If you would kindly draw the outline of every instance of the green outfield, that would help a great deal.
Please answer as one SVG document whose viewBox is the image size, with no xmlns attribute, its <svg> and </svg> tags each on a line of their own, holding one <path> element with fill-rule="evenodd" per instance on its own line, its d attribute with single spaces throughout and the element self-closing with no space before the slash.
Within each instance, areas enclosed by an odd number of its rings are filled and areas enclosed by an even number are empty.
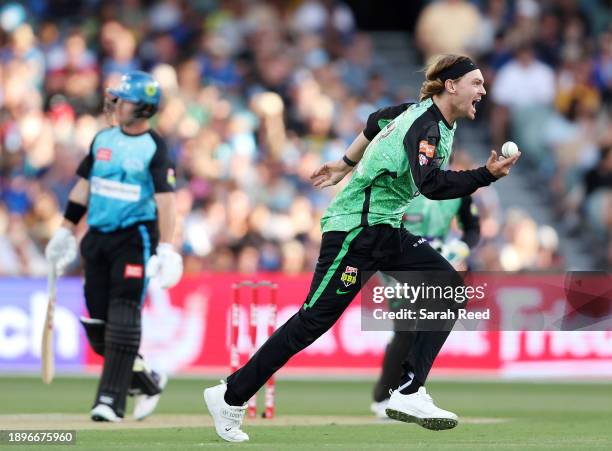
<svg viewBox="0 0 612 451">
<path fill-rule="evenodd" d="M 153 449 L 223 449 L 239 447 L 252 450 L 290 450 L 436 449 L 463 450 L 486 449 L 538 450 L 551 449 L 612 449 L 612 385 L 599 383 L 526 383 L 462 382 L 432 381 L 428 386 L 435 401 L 442 407 L 459 413 L 461 423 L 455 430 L 435 432 L 424 430 L 417 426 L 373 419 L 369 412 L 371 383 L 363 381 L 278 381 L 277 386 L 277 419 L 248 421 L 243 429 L 251 435 L 250 443 L 230 444 L 220 441 L 214 433 L 202 402 L 201 391 L 216 380 L 175 379 L 170 381 L 155 416 L 139 423 L 129 420 L 119 425 L 93 423 L 88 420 L 87 412 L 94 393 L 96 380 L 88 378 L 57 378 L 51 386 L 45 386 L 38 379 L 23 377 L 1 377 L 0 382 L 0 429 L 52 429 L 65 428 L 77 430 L 77 446 L 54 446 L 50 449 L 148 450 Z M 27 447 L 1 445 L 2 449 L 23 449 Z M 27 448 L 42 449 L 35 445 Z"/>
</svg>

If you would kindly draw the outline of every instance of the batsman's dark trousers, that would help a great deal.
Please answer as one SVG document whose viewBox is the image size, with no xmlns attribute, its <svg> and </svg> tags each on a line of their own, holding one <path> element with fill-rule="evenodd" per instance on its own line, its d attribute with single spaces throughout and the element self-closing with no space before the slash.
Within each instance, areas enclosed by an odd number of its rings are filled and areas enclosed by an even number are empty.
<svg viewBox="0 0 612 451">
<path fill-rule="evenodd" d="M 102 332 L 104 360 L 104 366 L 94 405 L 102 403 L 111 406 L 120 417 L 124 414 L 127 392 L 131 382 L 133 365 L 140 345 L 141 329 L 141 309 L 146 289 L 145 265 L 158 241 L 158 234 L 156 222 L 147 222 L 109 233 L 104 233 L 90 229 L 81 242 L 81 253 L 84 259 L 85 273 L 85 282 L 84 289 L 87 307 L 91 318 L 104 321 L 104 328 Z"/>
<path fill-rule="evenodd" d="M 422 239 L 409 233 L 404 229 L 395 229 L 387 225 L 378 225 L 357 228 L 349 232 L 327 232 L 323 234 L 320 252 L 309 293 L 303 306 L 269 338 L 244 366 L 227 378 L 227 390 L 226 399 L 230 404 L 239 405 L 247 401 L 278 370 L 294 355 L 311 344 L 335 323 L 357 294 L 369 275 L 376 271 L 432 271 L 443 272 L 460 283 L 460 277 L 448 262 Z M 404 363 L 404 378 L 424 384 L 435 358 L 449 334 L 449 330 L 416 332 L 410 354 Z"/>
<path fill-rule="evenodd" d="M 144 271 L 146 262 L 157 246 L 158 234 L 156 223 L 152 222 L 144 222 L 115 232 L 105 233 L 90 229 L 81 242 L 81 254 L 84 260 L 85 278 L 84 292 L 88 311 L 91 318 L 107 321 L 109 306 L 110 299 L 123 299 L 141 302 L 143 299 L 146 281 Z"/>
</svg>

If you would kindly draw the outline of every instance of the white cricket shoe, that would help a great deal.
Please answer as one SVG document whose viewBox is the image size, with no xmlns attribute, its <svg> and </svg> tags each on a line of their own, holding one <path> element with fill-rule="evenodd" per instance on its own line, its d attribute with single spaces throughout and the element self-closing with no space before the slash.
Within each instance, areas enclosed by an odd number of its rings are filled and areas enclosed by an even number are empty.
<svg viewBox="0 0 612 451">
<path fill-rule="evenodd" d="M 380 402 L 374 402 L 370 405 L 370 409 L 378 419 L 388 419 L 388 417 L 386 413 L 386 409 L 388 405 L 389 401 L 388 397 L 387 399 L 384 400 Z"/>
<path fill-rule="evenodd" d="M 161 374 L 155 373 L 159 375 L 158 385 L 162 392 L 151 396 L 144 394 L 136 395 L 134 401 L 134 410 L 133 415 L 136 420 L 141 421 L 153 413 L 158 403 L 162 393 L 168 381 L 167 375 L 162 373 Z"/>
<path fill-rule="evenodd" d="M 118 423 L 122 421 L 122 418 L 116 415 L 115 411 L 109 406 L 104 404 L 98 404 L 92 409 L 91 414 L 91 419 L 94 421 L 107 422 L 111 422 Z"/>
<path fill-rule="evenodd" d="M 409 423 L 415 423 L 427 429 L 434 430 L 440 430 L 451 429 L 457 426 L 458 422 L 458 418 L 456 414 L 439 408 L 435 405 L 432 399 L 427 393 L 425 387 L 420 387 L 417 393 L 407 395 L 403 395 L 397 389 L 392 393 L 386 411 L 387 416 L 392 419 Z"/>
<path fill-rule="evenodd" d="M 225 402 L 224 397 L 228 385 L 222 380 L 221 384 L 205 389 L 203 393 L 205 402 L 214 422 L 216 433 L 224 440 L 231 442 L 241 442 L 249 440 L 249 436 L 241 430 L 241 426 L 246 410 L 246 404 L 243 406 L 231 406 Z"/>
</svg>

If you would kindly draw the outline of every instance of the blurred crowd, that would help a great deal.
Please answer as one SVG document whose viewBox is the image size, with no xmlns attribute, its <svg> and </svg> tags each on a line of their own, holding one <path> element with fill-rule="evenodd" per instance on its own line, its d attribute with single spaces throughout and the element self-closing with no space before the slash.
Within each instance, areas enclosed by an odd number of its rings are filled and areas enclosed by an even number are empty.
<svg viewBox="0 0 612 451">
<path fill-rule="evenodd" d="M 163 105 L 152 124 L 167 141 L 177 169 L 178 226 L 174 244 L 185 254 L 185 271 L 281 271 L 292 273 L 313 270 L 320 244 L 319 218 L 338 189 L 313 190 L 308 176 L 320 163 L 341 157 L 346 147 L 362 129 L 369 113 L 383 106 L 413 99 L 416 91 L 394 84 L 393 64 L 376 54 L 371 34 L 360 32 L 348 4 L 335 0 L 271 1 L 159 0 L 34 0 L 27 2 L 5 2 L 0 8 L 0 275 L 45 275 L 44 246 L 60 222 L 79 161 L 86 155 L 95 132 L 107 125 L 102 110 L 104 88 L 116 84 L 122 73 L 133 68 L 151 71 L 163 87 Z M 510 136 L 531 154 L 543 188 L 558 200 L 558 215 L 574 228 L 586 225 L 605 241 L 612 224 L 610 189 L 612 158 L 608 110 L 612 89 L 612 34 L 604 12 L 578 1 L 441 1 L 424 4 L 412 43 L 426 56 L 442 51 L 465 51 L 475 56 L 484 67 L 490 98 L 479 113 L 481 127 L 490 127 L 490 138 L 497 144 Z M 563 268 L 565 263 L 558 252 L 559 238 L 553 227 L 537 224 L 525 211 L 500 211 L 495 190 L 492 186 L 477 193 L 482 219 L 483 242 L 472 258 L 473 267 L 510 270 Z M 459 150 L 456 165 L 470 168 L 477 164 Z"/>
</svg>

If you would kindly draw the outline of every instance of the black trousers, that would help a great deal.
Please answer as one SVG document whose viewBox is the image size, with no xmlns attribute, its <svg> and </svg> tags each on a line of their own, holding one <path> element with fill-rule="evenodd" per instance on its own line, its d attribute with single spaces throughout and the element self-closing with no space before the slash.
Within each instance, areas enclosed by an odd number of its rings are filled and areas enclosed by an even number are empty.
<svg viewBox="0 0 612 451">
<path fill-rule="evenodd" d="M 147 259 L 156 248 L 158 241 L 158 233 L 156 223 L 146 222 L 113 232 L 105 233 L 90 229 L 81 242 L 80 249 L 84 262 L 85 276 L 84 293 L 88 311 L 91 317 L 96 319 L 107 320 L 110 299 L 122 299 L 142 302 L 144 295 L 146 281 L 144 272 Z"/>
<path fill-rule="evenodd" d="M 91 318 L 104 320 L 104 365 L 94 404 L 105 404 L 111 406 L 118 416 L 123 417 L 128 389 L 132 380 L 133 365 L 140 345 L 141 331 L 141 310 L 146 288 L 145 266 L 152 249 L 156 248 L 158 240 L 156 223 L 142 223 L 110 233 L 101 233 L 95 230 L 90 230 L 81 242 L 81 251 L 85 265 L 85 295 L 87 307 Z"/>
<path fill-rule="evenodd" d="M 405 323 L 401 320 L 393 320 L 394 334 L 391 340 L 386 346 L 381 369 L 381 373 L 373 389 L 373 401 L 380 402 L 390 397 L 390 390 L 397 388 L 400 384 L 403 371 L 403 363 L 406 359 L 412 344 L 416 337 L 416 332 L 403 329 Z M 386 286 L 393 286 L 397 281 L 388 275 L 382 275 L 381 282 Z M 389 304 L 390 310 L 396 310 L 401 307 L 401 303 L 394 299 L 390 299 Z"/>
<path fill-rule="evenodd" d="M 394 229 L 387 224 L 355 229 L 350 232 L 328 232 L 323 234 L 321 249 L 308 296 L 301 309 L 274 333 L 245 365 L 227 378 L 228 390 L 226 399 L 233 404 L 244 404 L 278 370 L 295 354 L 308 346 L 333 326 L 357 294 L 369 275 L 376 271 L 442 271 L 460 283 L 460 277 L 448 262 L 425 241 L 409 233 L 404 229 Z M 423 384 L 439 351 L 447 338 L 449 330 L 416 332 L 411 345 L 411 351 L 404 364 L 404 376 Z"/>
</svg>

